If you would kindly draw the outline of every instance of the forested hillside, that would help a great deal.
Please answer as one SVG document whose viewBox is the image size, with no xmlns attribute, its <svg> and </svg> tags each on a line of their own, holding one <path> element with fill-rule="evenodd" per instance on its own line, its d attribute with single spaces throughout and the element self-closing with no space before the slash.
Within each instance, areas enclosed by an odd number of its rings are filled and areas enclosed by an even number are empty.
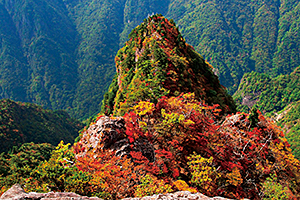
<svg viewBox="0 0 300 200">
<path fill-rule="evenodd" d="M 0 186 L 11 185 L 15 183 L 16 179 L 15 174 L 19 173 L 20 174 L 28 174 L 43 161 L 48 160 L 51 156 L 51 152 L 55 149 L 53 145 L 46 143 L 39 144 L 35 144 L 32 142 L 23 144 L 19 147 L 15 147 L 8 152 L 2 152 L 0 155 Z"/>
<path fill-rule="evenodd" d="M 68 16 L 68 12 L 62 1 L 58 0 L 50 1 L 43 0 L 39 1 L 30 0 L 22 1 L 0 1 L 0 7 L 2 12 L 1 19 L 1 43 L 0 47 L 1 51 L 0 62 L 1 77 L 0 94 L 1 98 L 10 98 L 16 100 L 34 102 L 46 107 L 54 109 L 66 109 L 72 105 L 74 93 L 78 79 L 77 68 L 75 60 L 75 50 L 77 45 L 76 41 L 77 33 L 76 28 Z"/>
<path fill-rule="evenodd" d="M 0 153 L 9 151 L 13 146 L 20 146 L 24 143 L 34 142 L 37 143 L 44 143 L 46 142 L 56 146 L 61 140 L 68 142 L 73 143 L 75 138 L 78 136 L 78 131 L 83 128 L 83 124 L 76 120 L 70 118 L 70 116 L 64 111 L 55 111 L 43 109 L 42 107 L 34 104 L 28 103 L 15 102 L 7 99 L 2 99 L 4 100 L 0 100 Z"/>
<path fill-rule="evenodd" d="M 103 110 L 87 128 L 83 130 L 73 146 L 61 142 L 50 154 L 46 153 L 52 148 L 47 145 L 25 145 L 9 153 L 0 155 L 0 187 L 0 194 L 16 183 L 20 183 L 26 191 L 44 192 L 55 191 L 75 192 L 83 195 L 96 196 L 106 199 L 121 199 L 127 197 L 141 197 L 149 195 L 179 191 L 199 192 L 209 196 L 221 196 L 233 199 L 270 199 L 274 197 L 281 199 L 300 199 L 300 162 L 293 156 L 289 145 L 282 131 L 271 121 L 266 118 L 258 111 L 247 113 L 236 113 L 233 101 L 212 71 L 212 66 L 203 59 L 190 45 L 186 43 L 174 21 L 157 14 L 149 17 L 131 32 L 129 40 L 119 51 L 115 59 L 117 73 L 104 100 Z M 32 157 L 33 162 L 28 162 L 27 157 Z M 12 168 L 6 167 L 12 163 Z M 18 155 L 24 159 L 18 159 Z"/>
<path fill-rule="evenodd" d="M 255 72 L 248 73 L 244 75 L 237 91 L 233 97 L 237 101 L 238 105 L 238 109 L 242 111 L 248 111 L 254 106 L 264 113 L 272 114 L 281 110 L 288 105 L 296 102 L 300 100 L 300 67 L 298 67 L 291 73 L 286 75 L 282 75 L 272 78 L 266 74 L 263 74 Z"/>
<path fill-rule="evenodd" d="M 221 83 L 229 88 L 230 94 L 235 91 L 244 73 L 252 71 L 263 72 L 273 76 L 290 73 L 300 64 L 299 51 L 299 15 L 300 5 L 297 0 L 282 1 L 266 0 L 252 1 L 248 0 L 214 1 L 198 0 L 194 1 L 160 0 L 151 1 L 147 0 L 115 0 L 111 1 L 105 0 L 94 1 L 90 0 L 24 0 L 0 0 L 0 81 L 0 98 L 10 98 L 14 100 L 33 102 L 52 109 L 66 109 L 73 117 L 85 119 L 100 111 L 102 98 L 112 79 L 115 72 L 114 65 L 114 58 L 120 46 L 124 44 L 130 31 L 149 15 L 153 13 L 160 13 L 176 20 L 182 34 L 191 45 L 210 63 L 214 66 L 215 72 L 220 78 Z"/>
<path fill-rule="evenodd" d="M 256 1 L 244 0 L 228 0 L 222 1 L 216 0 L 210 1 L 202 0 L 190 1 L 172 1 L 169 11 L 167 15 L 173 17 L 178 23 L 182 31 L 188 42 L 214 66 L 217 68 L 216 72 L 219 76 L 222 83 L 232 92 L 238 87 L 239 81 L 245 72 L 254 71 L 266 73 L 275 76 L 282 73 L 284 74 L 292 72 L 299 64 L 300 60 L 299 53 L 299 18 L 300 1 L 294 0 L 285 0 L 281 1 L 269 0 L 260 0 Z"/>
</svg>

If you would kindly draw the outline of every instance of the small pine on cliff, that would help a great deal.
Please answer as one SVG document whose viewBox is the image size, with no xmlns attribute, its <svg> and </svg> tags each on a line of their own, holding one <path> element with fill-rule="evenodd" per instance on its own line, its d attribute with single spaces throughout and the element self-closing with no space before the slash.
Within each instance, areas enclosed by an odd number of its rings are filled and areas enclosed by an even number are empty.
<svg viewBox="0 0 300 200">
<path fill-rule="evenodd" d="M 108 115 L 111 114 L 121 115 L 128 111 L 137 101 L 144 100 L 149 100 L 155 103 L 161 96 L 177 96 L 183 93 L 191 92 L 195 93 L 196 97 L 208 103 L 219 104 L 223 112 L 235 112 L 235 104 L 231 97 L 223 86 L 221 86 L 217 76 L 212 71 L 212 66 L 208 63 L 195 51 L 193 47 L 187 44 L 181 35 L 173 20 L 168 20 L 160 15 L 155 15 L 144 20 L 144 22 L 133 30 L 129 36 L 129 40 L 122 49 L 119 50 L 115 59 L 116 63 L 117 73 L 113 80 L 108 92 L 105 94 L 102 106 L 102 112 Z"/>
</svg>

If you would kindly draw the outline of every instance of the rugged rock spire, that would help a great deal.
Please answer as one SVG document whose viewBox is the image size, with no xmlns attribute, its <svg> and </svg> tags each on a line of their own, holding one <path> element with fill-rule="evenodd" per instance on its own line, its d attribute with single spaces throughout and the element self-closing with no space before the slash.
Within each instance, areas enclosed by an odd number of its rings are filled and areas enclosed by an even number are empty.
<svg viewBox="0 0 300 200">
<path fill-rule="evenodd" d="M 145 20 L 130 33 L 129 40 L 122 49 L 120 49 L 115 59 L 116 63 L 117 74 L 112 82 L 108 92 L 104 97 L 102 112 L 109 114 L 113 113 L 119 115 L 123 114 L 129 110 L 137 101 L 144 100 L 149 100 L 155 103 L 161 96 L 177 96 L 183 93 L 194 92 L 197 98 L 201 99 L 210 104 L 219 104 L 223 112 L 235 112 L 235 105 L 230 95 L 228 95 L 225 88 L 220 85 L 218 78 L 212 71 L 212 66 L 208 63 L 189 45 L 185 41 L 181 35 L 173 20 L 168 20 L 160 15 L 155 15 Z"/>
</svg>

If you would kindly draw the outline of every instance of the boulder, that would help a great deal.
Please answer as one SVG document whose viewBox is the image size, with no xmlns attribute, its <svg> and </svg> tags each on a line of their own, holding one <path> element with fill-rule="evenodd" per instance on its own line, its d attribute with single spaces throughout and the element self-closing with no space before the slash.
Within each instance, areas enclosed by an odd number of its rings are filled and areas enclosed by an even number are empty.
<svg viewBox="0 0 300 200">
<path fill-rule="evenodd" d="M 27 200 L 44 200 L 48 199 L 55 200 L 55 199 L 60 200 L 103 200 L 97 197 L 91 197 L 81 196 L 77 194 L 69 192 L 56 192 L 42 193 L 38 193 L 34 192 L 26 193 L 19 184 L 15 184 L 0 197 L 1 200 Z"/>
<path fill-rule="evenodd" d="M 104 150 L 106 149 L 114 151 L 117 156 L 122 156 L 127 155 L 130 159 L 130 152 L 134 151 L 137 152 L 141 152 L 143 156 L 144 156 L 151 162 L 153 162 L 155 158 L 154 148 L 152 144 L 145 138 L 139 138 L 134 141 L 131 144 L 125 133 L 126 132 L 125 121 L 122 117 L 111 117 L 103 116 L 94 124 L 89 127 L 83 134 L 81 139 L 77 145 L 81 145 L 76 149 L 81 149 L 75 155 L 81 157 L 85 155 L 88 151 L 92 151 L 96 154 L 100 149 Z"/>
</svg>

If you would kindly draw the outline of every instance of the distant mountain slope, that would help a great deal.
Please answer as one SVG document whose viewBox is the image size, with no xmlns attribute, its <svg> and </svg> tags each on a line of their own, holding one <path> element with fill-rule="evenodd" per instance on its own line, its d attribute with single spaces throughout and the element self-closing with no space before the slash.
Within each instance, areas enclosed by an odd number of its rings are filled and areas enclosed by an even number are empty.
<svg viewBox="0 0 300 200">
<path fill-rule="evenodd" d="M 2 4 L 0 4 L 0 40 L 0 98 L 11 98 L 21 100 L 23 101 L 26 100 L 26 88 L 28 84 L 28 71 L 24 56 L 22 51 L 20 38 L 18 36 L 16 27 L 12 26 L 13 22 L 8 12 Z M 14 77 L 18 77 L 17 79 Z"/>
<path fill-rule="evenodd" d="M 124 0 L 109 0 L 93 1 L 89 0 L 75 1 L 69 0 L 71 1 L 64 1 L 69 11 L 69 15 L 76 26 L 76 30 L 78 31 L 78 45 L 76 51 L 76 57 L 72 59 L 76 60 L 77 66 L 77 71 L 75 71 L 79 78 L 74 93 L 74 97 L 70 112 L 72 116 L 79 118 L 87 118 L 98 112 L 99 112 L 102 99 L 104 93 L 108 87 L 114 73 L 115 73 L 114 60 L 115 55 L 119 47 L 119 34 L 121 33 L 123 26 L 123 20 Z"/>
<path fill-rule="evenodd" d="M 238 103 L 238 110 L 247 111 L 252 107 L 255 106 L 261 111 L 265 113 L 272 113 L 280 111 L 290 104 L 296 102 L 300 100 L 300 67 L 297 67 L 291 74 L 287 75 L 282 75 L 275 78 L 270 78 L 268 75 L 255 72 L 245 74 L 240 83 L 239 88 L 233 97 Z"/>
<path fill-rule="evenodd" d="M 1 44 L 2 53 L 0 59 L 1 80 L 0 86 L 1 88 L 0 98 L 12 98 L 16 100 L 35 102 L 48 108 L 57 109 L 68 108 L 72 102 L 72 98 L 77 82 L 77 68 L 74 58 L 74 54 L 76 47 L 76 29 L 72 22 L 68 16 L 68 12 L 61 0 L 43 0 L 39 1 L 29 0 L 21 1 L 18 0 L 14 1 L 0 1 L 0 9 L 4 14 L 5 19 L 1 17 L 1 30 L 3 34 L 10 38 L 3 37 Z M 3 28 L 2 24 L 6 25 Z M 19 87 L 15 88 L 20 83 Z"/>
<path fill-rule="evenodd" d="M 114 58 L 119 47 L 125 43 L 131 30 L 139 24 L 148 16 L 154 13 L 160 13 L 176 20 L 182 34 L 186 39 L 215 69 L 215 73 L 219 76 L 221 84 L 229 88 L 230 94 L 236 90 L 239 82 L 245 72 L 255 71 L 269 74 L 273 76 L 291 73 L 296 66 L 300 66 L 299 49 L 299 21 L 300 3 L 296 0 L 284 0 L 280 1 L 268 0 L 264 1 L 236 0 L 226 1 L 189 0 L 185 1 L 173 0 L 157 0 L 153 1 L 145 0 L 100 0 L 96 1 L 88 0 L 23 0 L 0 0 L 0 98 L 8 98 L 20 101 L 34 102 L 51 109 L 65 109 L 74 117 L 84 119 L 99 112 L 104 93 L 107 89 L 115 73 Z"/>
<path fill-rule="evenodd" d="M 68 142 L 73 143 L 75 138 L 78 136 L 78 132 L 83 126 L 81 123 L 75 120 L 71 119 L 67 113 L 63 111 L 57 111 L 45 110 L 40 106 L 33 104 L 17 102 L 7 99 L 0 100 L 0 152 L 7 151 L 14 146 L 20 146 L 24 143 L 32 142 L 37 143 L 50 143 L 53 145 L 57 145 L 63 139 L 66 143 Z"/>
<path fill-rule="evenodd" d="M 300 2 L 296 0 L 285 0 L 281 1 L 269 0 L 262 1 L 238 0 L 227 0 L 223 1 L 215 0 L 209 1 L 205 0 L 187 1 L 183 1 L 173 0 L 170 5 L 167 17 L 173 17 L 179 25 L 183 35 L 187 38 L 187 42 L 194 46 L 197 51 L 201 54 L 214 66 L 218 69 L 216 72 L 220 77 L 220 82 L 233 91 L 237 88 L 239 81 L 245 72 L 254 71 L 275 75 L 291 73 L 300 63 L 299 49 L 300 43 L 299 25 L 300 15 Z"/>
</svg>

